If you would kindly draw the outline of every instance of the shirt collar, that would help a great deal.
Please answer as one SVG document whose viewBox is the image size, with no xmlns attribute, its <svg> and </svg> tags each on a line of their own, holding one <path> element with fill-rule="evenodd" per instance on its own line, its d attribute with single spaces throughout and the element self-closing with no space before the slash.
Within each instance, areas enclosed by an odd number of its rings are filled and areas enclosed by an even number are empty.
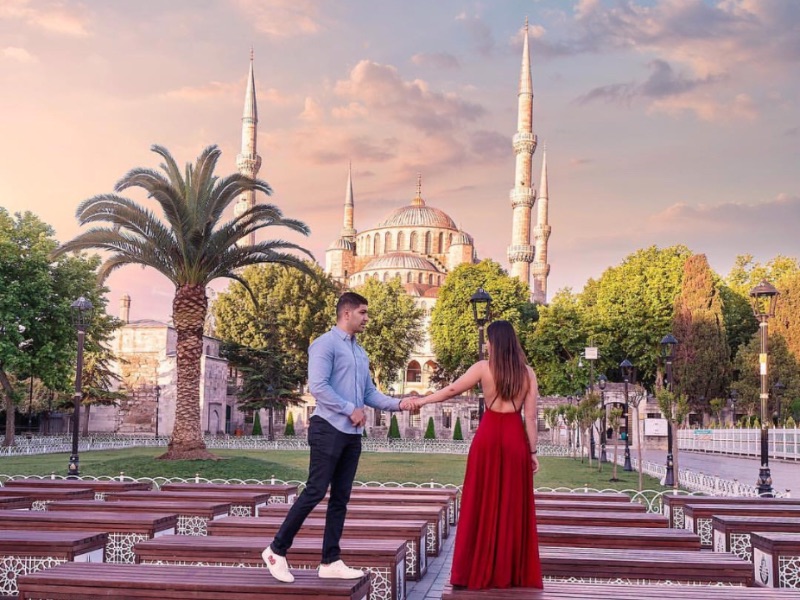
<svg viewBox="0 0 800 600">
<path fill-rule="evenodd" d="M 336 325 L 334 325 L 331 330 L 336 336 L 344 341 L 355 341 L 355 336 L 352 336 Z"/>
</svg>

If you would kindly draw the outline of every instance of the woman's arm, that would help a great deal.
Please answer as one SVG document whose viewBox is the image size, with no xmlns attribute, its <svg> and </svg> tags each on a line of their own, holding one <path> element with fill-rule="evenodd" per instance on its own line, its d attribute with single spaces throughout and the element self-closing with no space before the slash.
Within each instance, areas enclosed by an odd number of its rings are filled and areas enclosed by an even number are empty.
<svg viewBox="0 0 800 600">
<path fill-rule="evenodd" d="M 423 405 L 445 401 L 474 387 L 479 383 L 484 372 L 487 361 L 479 361 L 471 366 L 464 375 L 460 377 L 453 383 L 429 395 L 414 400 L 414 404 L 418 408 Z"/>
<path fill-rule="evenodd" d="M 528 392 L 525 398 L 524 405 L 524 411 L 525 427 L 532 455 L 533 471 L 535 474 L 539 469 L 537 450 L 538 434 L 538 382 L 534 371 L 529 369 L 530 382 Z"/>
</svg>

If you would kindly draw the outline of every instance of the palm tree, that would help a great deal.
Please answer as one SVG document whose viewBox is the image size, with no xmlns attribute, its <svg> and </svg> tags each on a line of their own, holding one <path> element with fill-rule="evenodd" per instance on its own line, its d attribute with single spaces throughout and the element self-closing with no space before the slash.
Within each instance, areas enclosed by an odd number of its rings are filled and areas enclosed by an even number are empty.
<svg viewBox="0 0 800 600">
<path fill-rule="evenodd" d="M 166 276 L 176 287 L 173 303 L 173 320 L 177 335 L 177 392 L 175 422 L 169 447 L 161 459 L 194 459 L 217 458 L 207 451 L 201 434 L 199 398 L 201 357 L 203 348 L 203 330 L 208 304 L 205 287 L 213 280 L 222 277 L 238 281 L 250 292 L 249 285 L 238 273 L 246 266 L 262 263 L 277 263 L 309 271 L 302 260 L 286 250 L 296 250 L 311 256 L 308 250 L 284 240 L 271 240 L 248 244 L 247 239 L 251 233 L 270 226 L 281 226 L 308 236 L 309 228 L 301 221 L 285 218 L 276 205 L 258 204 L 227 221 L 223 221 L 223 212 L 245 191 L 254 190 L 270 195 L 272 190 L 266 182 L 237 174 L 219 178 L 212 173 L 222 152 L 214 145 L 203 150 L 193 166 L 188 163 L 183 174 L 168 149 L 153 145 L 152 150 L 163 158 L 160 171 L 143 168 L 132 169 L 114 187 L 116 193 L 98 195 L 82 202 L 75 213 L 80 224 L 107 223 L 103 227 L 94 226 L 56 250 L 55 255 L 92 249 L 111 253 L 97 272 L 101 281 L 116 269 L 130 263 L 153 268 Z M 130 188 L 142 188 L 157 202 L 163 213 L 163 220 L 147 209 L 118 193 Z"/>
</svg>

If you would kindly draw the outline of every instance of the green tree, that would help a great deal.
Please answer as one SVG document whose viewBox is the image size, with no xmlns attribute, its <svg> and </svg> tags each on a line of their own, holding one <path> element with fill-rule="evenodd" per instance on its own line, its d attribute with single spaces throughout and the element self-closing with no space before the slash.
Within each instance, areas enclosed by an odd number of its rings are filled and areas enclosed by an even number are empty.
<svg viewBox="0 0 800 600">
<path fill-rule="evenodd" d="M 281 265 L 267 264 L 249 266 L 242 271 L 241 276 L 248 286 L 233 282 L 226 291 L 220 293 L 210 307 L 214 329 L 214 335 L 222 340 L 257 349 L 266 347 L 268 334 L 265 330 L 265 323 L 273 324 L 278 333 L 275 338 L 283 350 L 291 356 L 300 371 L 307 372 L 308 351 L 311 341 L 327 331 L 335 321 L 335 307 L 339 287 L 314 263 L 308 262 L 307 267 L 311 274 Z M 256 299 L 255 305 L 247 287 Z"/>
<path fill-rule="evenodd" d="M 252 432 L 252 436 L 263 436 L 263 432 L 261 424 L 260 413 L 260 409 L 256 409 L 254 416 L 254 424 Z"/>
<path fill-rule="evenodd" d="M 758 323 L 755 317 L 748 296 L 737 291 L 726 283 L 721 282 L 718 289 L 722 303 L 723 316 L 726 334 L 731 357 L 735 357 L 740 347 L 748 342 L 753 335 L 758 329 Z"/>
<path fill-rule="evenodd" d="M 709 412 L 708 402 L 711 398 L 724 396 L 728 388 L 728 379 L 730 371 L 730 352 L 725 331 L 721 299 L 715 284 L 714 275 L 709 266 L 705 255 L 699 254 L 686 258 L 680 293 L 676 299 L 672 331 L 680 343 L 676 347 L 673 365 L 674 381 L 677 388 L 687 395 L 694 410 L 698 412 Z"/>
<path fill-rule="evenodd" d="M 600 349 L 598 372 L 616 370 L 619 363 L 627 357 L 636 366 L 639 380 L 648 387 L 655 383 L 659 362 L 659 341 L 672 327 L 674 301 L 680 291 L 684 262 L 691 252 L 684 246 L 678 245 L 663 249 L 653 246 L 637 251 L 625 258 L 621 265 L 607 269 L 598 281 L 588 286 L 588 297 L 582 301 L 586 311 L 585 319 L 589 341 Z"/>
<path fill-rule="evenodd" d="M 787 408 L 791 407 L 793 398 L 800 398 L 800 363 L 789 350 L 786 341 L 780 333 L 770 333 L 768 341 L 768 385 L 771 405 L 767 407 L 770 414 L 777 409 L 774 386 L 779 380 L 784 386 L 783 401 Z M 748 343 L 740 348 L 734 361 L 734 368 L 737 378 L 732 387 L 737 390 L 738 398 L 736 405 L 737 411 L 752 416 L 760 413 L 760 369 L 759 364 L 760 340 L 757 332 Z"/>
<path fill-rule="evenodd" d="M 765 264 L 755 261 L 752 255 L 746 254 L 737 256 L 735 263 L 726 280 L 729 286 L 742 295 L 748 297 L 750 290 L 757 285 L 760 281 L 765 279 L 777 287 L 784 278 L 800 272 L 800 262 L 795 258 L 779 255 L 769 261 Z"/>
<path fill-rule="evenodd" d="M 415 305 L 413 298 L 406 293 L 399 278 L 395 278 L 385 283 L 371 278 L 357 290 L 369 301 L 369 320 L 363 333 L 359 335 L 359 341 L 370 358 L 370 367 L 376 386 L 383 391 L 396 380 L 397 374 L 403 370 L 413 350 L 424 342 L 424 312 Z"/>
<path fill-rule="evenodd" d="M 392 414 L 390 425 L 388 433 L 388 439 L 400 439 L 401 437 L 399 426 L 396 415 Z"/>
<path fill-rule="evenodd" d="M 459 441 L 463 440 L 463 436 L 461 424 L 460 417 L 457 416 L 455 425 L 453 431 L 453 440 L 457 440 Z"/>
<path fill-rule="evenodd" d="M 430 335 L 439 366 L 442 371 L 441 379 L 451 380 L 462 374 L 477 358 L 478 334 L 469 299 L 481 287 L 492 296 L 492 315 L 494 320 L 503 319 L 510 321 L 523 339 L 537 313 L 535 306 L 529 302 L 530 289 L 518 279 L 507 274 L 498 263 L 487 259 L 477 264 L 461 264 L 449 273 L 439 291 L 438 299 L 431 316 Z"/>
<path fill-rule="evenodd" d="M 294 420 L 293 413 L 290 411 L 287 418 L 284 433 L 285 436 L 294 436 L 295 434 Z"/>
<path fill-rule="evenodd" d="M 432 417 L 429 417 L 426 430 L 424 434 L 424 439 L 436 439 L 434 421 Z"/>
<path fill-rule="evenodd" d="M 203 348 L 203 330 L 207 313 L 206 286 L 219 277 L 234 279 L 247 286 L 238 272 L 249 265 L 263 263 L 279 263 L 307 271 L 306 263 L 288 251 L 298 251 L 311 255 L 303 247 L 281 240 L 269 240 L 248 244 L 250 235 L 268 227 L 277 226 L 308 235 L 308 227 L 299 221 L 285 218 L 275 205 L 257 204 L 226 222 L 222 221 L 224 212 L 247 190 L 256 190 L 270 195 L 271 189 L 266 182 L 252 179 L 237 173 L 220 179 L 213 173 L 221 153 L 216 146 L 206 147 L 193 166 L 187 165 L 184 174 L 169 152 L 163 147 L 153 146 L 152 150 L 163 158 L 162 172 L 138 167 L 125 175 L 115 186 L 116 193 L 98 195 L 82 202 L 76 212 L 81 225 L 93 225 L 90 229 L 59 248 L 54 255 L 61 256 L 72 251 L 103 250 L 111 253 L 100 268 L 99 275 L 101 281 L 115 270 L 127 264 L 136 264 L 153 268 L 168 278 L 175 286 L 172 315 L 177 337 L 176 359 L 177 391 L 174 426 L 168 450 L 160 459 L 193 459 L 216 458 L 205 448 L 200 423 L 200 365 Z M 131 188 L 141 188 L 161 208 L 164 220 L 159 219 L 152 211 L 118 193 Z"/>
<path fill-rule="evenodd" d="M 777 300 L 775 316 L 769 323 L 770 329 L 783 337 L 789 350 L 796 359 L 800 361 L 800 271 L 785 275 L 777 286 L 779 293 Z"/>
</svg>

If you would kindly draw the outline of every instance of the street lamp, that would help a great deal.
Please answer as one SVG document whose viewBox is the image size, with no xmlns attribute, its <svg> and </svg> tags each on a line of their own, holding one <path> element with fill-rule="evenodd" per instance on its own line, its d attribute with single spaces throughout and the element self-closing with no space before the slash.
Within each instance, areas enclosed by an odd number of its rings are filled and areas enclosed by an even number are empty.
<svg viewBox="0 0 800 600">
<path fill-rule="evenodd" d="M 631 380 L 633 372 L 633 364 L 626 358 L 620 364 L 620 368 L 623 376 L 624 386 L 624 395 L 625 401 L 623 409 L 624 431 L 625 440 L 624 457 L 624 462 L 623 471 L 633 471 L 632 467 L 630 453 L 630 438 L 629 415 L 629 408 L 628 385 Z"/>
<path fill-rule="evenodd" d="M 578 367 L 583 367 L 582 358 L 586 358 L 589 363 L 590 370 L 588 391 L 590 395 L 594 393 L 594 362 L 598 357 L 598 347 L 585 347 L 581 356 L 579 356 Z M 596 446 L 594 436 L 594 426 L 592 425 L 589 430 L 590 434 L 590 457 L 594 457 Z"/>
<path fill-rule="evenodd" d="M 672 364 L 674 356 L 675 347 L 680 342 L 670 333 L 663 337 L 660 343 L 661 347 L 661 355 L 665 365 L 666 390 L 672 392 Z M 670 403 L 670 410 L 667 416 L 667 423 L 668 427 L 667 434 L 667 450 L 666 471 L 664 485 L 670 487 L 675 486 L 674 471 L 673 440 L 672 419 L 673 403 Z"/>
<path fill-rule="evenodd" d="M 778 381 L 773 385 L 773 392 L 775 396 L 776 400 L 776 411 L 773 416 L 773 420 L 775 427 L 778 427 L 781 422 L 782 417 L 781 402 L 782 396 L 785 389 L 785 385 L 782 382 Z"/>
<path fill-rule="evenodd" d="M 80 422 L 80 409 L 82 397 L 82 378 L 84 345 L 86 329 L 92 321 L 93 311 L 93 305 L 89 300 L 81 296 L 70 306 L 73 325 L 76 327 L 78 340 L 73 420 L 72 451 L 69 461 L 68 478 L 75 479 L 80 475 L 79 466 L 78 446 Z"/>
<path fill-rule="evenodd" d="M 760 342 L 760 354 L 759 358 L 760 372 L 760 405 L 761 427 L 761 465 L 757 482 L 760 496 L 770 497 L 774 496 L 769 465 L 768 446 L 768 420 L 767 415 L 769 395 L 768 384 L 768 318 L 774 317 L 778 293 L 777 289 L 765 280 L 763 280 L 749 292 L 754 315 L 759 320 Z"/>
<path fill-rule="evenodd" d="M 607 380 L 606 376 L 604 374 L 600 374 L 598 378 L 598 386 L 600 390 L 601 402 L 601 406 L 603 411 L 602 424 L 602 428 L 600 436 L 601 450 L 599 461 L 602 463 L 608 463 L 606 451 L 606 409 L 604 397 L 604 391 L 606 386 Z"/>
<path fill-rule="evenodd" d="M 469 300 L 472 306 L 473 316 L 478 329 L 478 357 L 479 361 L 485 359 L 484 350 L 484 327 L 491 319 L 491 309 L 492 297 L 482 288 L 478 288 L 475 294 L 473 294 Z M 479 390 L 478 403 L 478 416 L 480 422 L 484 412 L 484 400 L 482 390 Z"/>
<path fill-rule="evenodd" d="M 156 407 L 155 416 L 155 437 L 157 441 L 159 437 L 159 406 L 160 396 L 161 390 L 160 385 L 156 384 L 154 389 L 155 395 Z"/>
</svg>

